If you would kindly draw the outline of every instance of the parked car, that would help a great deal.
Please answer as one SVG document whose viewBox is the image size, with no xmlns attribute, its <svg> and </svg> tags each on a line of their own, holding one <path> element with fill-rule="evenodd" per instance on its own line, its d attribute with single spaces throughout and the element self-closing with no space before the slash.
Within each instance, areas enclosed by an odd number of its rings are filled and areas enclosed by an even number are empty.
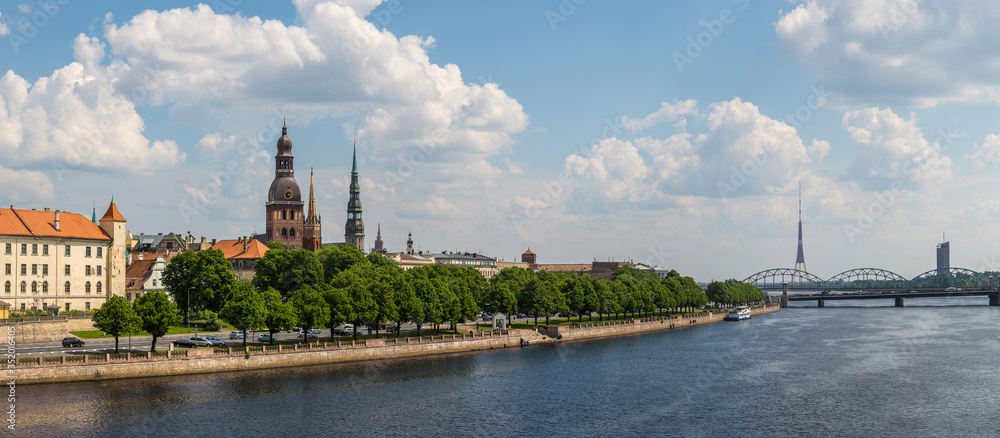
<svg viewBox="0 0 1000 438">
<path fill-rule="evenodd" d="M 268 343 L 273 341 L 277 341 L 277 339 L 273 339 L 271 335 L 268 333 L 260 333 L 262 334 L 258 334 L 257 341 L 258 342 L 264 343 Z"/>
<path fill-rule="evenodd" d="M 211 342 L 205 338 L 203 337 L 192 337 L 188 339 L 198 347 L 208 347 L 212 346 Z"/>
<path fill-rule="evenodd" d="M 205 336 L 204 338 L 209 341 L 210 345 L 214 347 L 224 347 L 227 345 L 226 342 L 214 336 Z"/>
<path fill-rule="evenodd" d="M 172 342 L 175 347 L 184 348 L 196 348 L 197 346 L 194 342 L 188 339 L 179 339 Z"/>
<path fill-rule="evenodd" d="M 310 333 L 307 333 L 307 339 L 318 339 L 317 334 L 312 332 L 308 332 Z M 303 338 L 304 332 L 300 331 L 299 330 L 298 337 L 299 338 Z"/>
<path fill-rule="evenodd" d="M 242 331 L 232 331 L 229 336 L 229 339 L 243 339 L 244 335 Z"/>
<path fill-rule="evenodd" d="M 70 347 L 82 347 L 86 344 L 83 341 L 76 337 L 67 337 L 62 340 L 62 346 L 67 348 Z"/>
</svg>

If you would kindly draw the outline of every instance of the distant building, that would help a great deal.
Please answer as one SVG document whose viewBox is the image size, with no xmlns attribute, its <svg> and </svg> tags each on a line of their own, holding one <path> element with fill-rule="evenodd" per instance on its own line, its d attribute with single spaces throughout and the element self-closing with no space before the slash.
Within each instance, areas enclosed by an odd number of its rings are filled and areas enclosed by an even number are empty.
<svg viewBox="0 0 1000 438">
<path fill-rule="evenodd" d="M 435 263 L 454 266 L 475 268 L 481 272 L 485 278 L 489 279 L 499 271 L 497 266 L 496 259 L 476 253 L 462 252 L 444 252 L 439 254 L 422 254 L 423 257 L 433 259 Z"/>
<path fill-rule="evenodd" d="M 950 271 L 950 242 L 946 241 L 938 245 L 936 249 L 937 261 L 937 269 L 938 275 L 947 275 Z"/>
<path fill-rule="evenodd" d="M 415 254 L 414 246 L 413 241 L 412 235 L 412 231 L 409 231 L 406 246 L 406 254 L 412 255 Z"/>
<path fill-rule="evenodd" d="M 139 253 L 133 261 L 127 266 L 126 273 L 126 287 L 125 296 L 130 303 L 136 300 L 149 291 L 164 290 L 162 279 L 162 275 L 168 260 L 165 255 L 158 254 L 154 257 L 146 257 L 144 253 Z"/>
<path fill-rule="evenodd" d="M 381 254 L 386 255 L 387 251 L 384 246 L 384 243 L 381 236 L 380 229 L 380 223 L 377 227 L 377 235 L 374 246 L 372 252 Z"/>
<path fill-rule="evenodd" d="M 536 254 L 534 253 L 529 248 L 522 254 L 521 261 L 526 264 L 532 269 L 537 269 L 537 263 Z"/>
<path fill-rule="evenodd" d="M 347 221 L 345 227 L 345 243 L 353 245 L 361 251 L 365 252 L 364 239 L 364 226 L 362 218 L 362 204 L 360 200 L 360 193 L 359 178 L 356 155 L 356 145 L 355 145 L 349 192 L 350 197 L 347 210 Z"/>
<path fill-rule="evenodd" d="M 421 255 L 401 253 L 387 253 L 385 257 L 396 262 L 401 269 L 408 270 L 417 267 L 429 265 L 435 263 L 433 258 L 424 257 Z"/>
<path fill-rule="evenodd" d="M 252 279 L 254 275 L 253 267 L 256 262 L 265 255 L 269 248 L 258 240 L 247 237 L 242 237 L 235 240 L 222 240 L 213 245 L 212 249 L 216 249 L 221 251 L 226 259 L 230 261 L 231 265 L 231 269 L 237 278 L 245 278 Z"/>
<path fill-rule="evenodd" d="M 287 127 L 283 124 L 281 137 L 276 141 L 277 153 L 275 157 L 275 176 L 268 190 L 267 201 L 265 205 L 266 221 L 264 240 L 255 235 L 253 240 L 275 241 L 283 243 L 286 250 L 301 249 L 317 251 L 321 248 L 321 221 L 316 208 L 314 183 L 312 173 L 310 175 L 309 209 L 307 213 L 303 212 L 304 205 L 299 186 L 294 176 L 294 157 L 292 153 L 292 143 L 287 134 Z"/>
<path fill-rule="evenodd" d="M 504 269 L 514 267 L 526 269 L 532 269 L 527 263 L 515 261 L 506 261 L 496 260 L 496 266 L 499 272 Z"/>
<path fill-rule="evenodd" d="M 629 262 L 613 262 L 615 261 L 601 262 L 595 261 L 590 264 L 537 264 L 538 270 L 550 272 L 571 272 L 580 275 L 585 274 L 589 274 L 593 276 L 610 280 L 616 270 L 624 266 L 636 268 L 636 264 Z"/>
<path fill-rule="evenodd" d="M 45 210 L 0 209 L 0 262 L 3 266 L 0 276 L 4 301 L 10 302 L 15 310 L 43 309 L 53 304 L 65 310 L 91 310 L 100 306 L 113 295 L 125 295 L 127 236 L 124 219 L 112 200 L 106 213 L 96 224 L 90 219 L 75 213 Z"/>
</svg>

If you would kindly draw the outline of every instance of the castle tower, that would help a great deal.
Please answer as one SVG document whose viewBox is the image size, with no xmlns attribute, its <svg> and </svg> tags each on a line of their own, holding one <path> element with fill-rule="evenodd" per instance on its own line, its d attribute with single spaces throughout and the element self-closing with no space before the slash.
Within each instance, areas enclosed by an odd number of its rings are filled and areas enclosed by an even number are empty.
<svg viewBox="0 0 1000 438">
<path fill-rule="evenodd" d="M 532 252 L 529 247 L 529 249 L 525 251 L 522 255 L 521 259 L 522 263 L 525 263 L 529 265 L 536 265 L 536 254 Z"/>
<path fill-rule="evenodd" d="M 308 211 L 303 228 L 303 237 L 302 248 L 312 251 L 318 251 L 322 245 L 321 241 L 322 237 L 321 230 L 321 220 L 317 212 L 315 197 L 314 182 L 314 178 L 312 170 L 310 172 L 310 185 Z"/>
<path fill-rule="evenodd" d="M 799 271 L 808 272 L 807 269 L 804 258 L 803 242 L 802 223 L 802 214 L 801 185 L 801 181 L 799 184 L 799 210 L 798 233 L 798 244 L 795 269 Z M 795 273 L 792 278 L 792 283 L 800 282 L 799 283 L 806 281 L 806 279 L 802 278 Z"/>
<path fill-rule="evenodd" d="M 303 203 L 299 187 L 294 177 L 293 156 L 291 152 L 292 143 L 287 134 L 287 127 L 283 124 L 281 137 L 277 140 L 277 154 L 275 158 L 275 176 L 269 189 L 266 207 L 266 240 L 283 242 L 285 249 L 301 249 L 303 245 L 304 231 Z"/>
<path fill-rule="evenodd" d="M 381 236 L 380 229 L 380 224 L 378 224 L 377 229 L 377 235 L 373 250 L 373 252 L 383 254 L 387 252 L 384 247 L 384 243 Z"/>
<path fill-rule="evenodd" d="M 351 173 L 350 196 L 347 213 L 347 220 L 345 228 L 345 243 L 355 246 L 364 253 L 364 225 L 362 219 L 362 204 L 360 200 L 360 190 L 358 180 L 358 172 L 356 156 L 356 141 L 354 147 L 353 167 Z"/>
<path fill-rule="evenodd" d="M 409 233 L 408 231 L 408 237 L 407 241 L 406 254 L 412 255 L 415 253 L 413 245 L 412 232 L 411 230 Z"/>
<path fill-rule="evenodd" d="M 108 299 L 115 295 L 124 296 L 126 287 L 126 262 L 127 240 L 126 221 L 117 208 L 112 197 L 111 203 L 106 213 L 99 221 L 100 228 L 112 238 L 105 267 L 107 278 L 106 282 L 108 286 L 105 292 Z"/>
</svg>

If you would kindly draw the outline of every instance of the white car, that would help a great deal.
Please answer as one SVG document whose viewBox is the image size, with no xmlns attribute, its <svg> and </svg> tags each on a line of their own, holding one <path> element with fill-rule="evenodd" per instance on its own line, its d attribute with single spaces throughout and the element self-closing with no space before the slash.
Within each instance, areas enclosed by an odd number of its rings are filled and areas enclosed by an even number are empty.
<svg viewBox="0 0 1000 438">
<path fill-rule="evenodd" d="M 197 347 L 208 347 L 213 345 L 210 341 L 203 337 L 191 337 L 189 340 L 194 343 Z"/>
<path fill-rule="evenodd" d="M 258 334 L 258 338 L 257 341 L 263 343 L 268 343 L 273 341 L 277 341 L 278 340 L 272 338 L 272 336 L 268 333 L 260 333 L 262 334 Z"/>
<path fill-rule="evenodd" d="M 244 335 L 242 331 L 232 331 L 229 336 L 229 339 L 243 339 Z"/>
</svg>

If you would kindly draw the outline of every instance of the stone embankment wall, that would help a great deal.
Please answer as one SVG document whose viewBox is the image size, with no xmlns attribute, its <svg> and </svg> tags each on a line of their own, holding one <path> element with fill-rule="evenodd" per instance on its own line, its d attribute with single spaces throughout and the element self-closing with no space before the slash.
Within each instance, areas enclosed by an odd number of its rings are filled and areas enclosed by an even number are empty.
<svg viewBox="0 0 1000 438">
<path fill-rule="evenodd" d="M 95 330 L 90 314 L 69 314 L 69 315 L 0 319 L 0 327 L 4 328 L 5 336 L 9 327 L 13 326 L 15 331 L 15 343 L 20 344 L 59 341 L 68 336 L 70 331 L 89 330 Z"/>
<path fill-rule="evenodd" d="M 689 327 L 723 321 L 728 312 L 712 312 L 684 317 L 655 317 L 625 321 L 588 323 L 579 325 L 550 327 L 546 329 L 539 328 L 539 333 L 560 340 L 574 340 L 600 338 L 663 330 Z M 751 308 L 752 315 L 759 315 L 779 311 L 780 306 L 767 306 Z"/>
<path fill-rule="evenodd" d="M 520 336 L 485 333 L 475 336 L 470 335 L 460 336 L 451 335 L 409 340 L 380 339 L 370 340 L 365 344 L 350 342 L 324 343 L 317 345 L 291 346 L 264 346 L 263 351 L 252 351 L 248 358 L 245 352 L 228 349 L 197 349 L 172 352 L 159 352 L 155 354 L 67 356 L 48 358 L 38 358 L 36 363 L 18 363 L 16 371 L 16 383 L 21 384 L 61 382 L 191 374 L 286 367 L 394 358 L 510 347 L 523 345 L 525 341 L 533 342 L 546 341 L 544 337 L 535 333 L 524 333 Z"/>
</svg>

